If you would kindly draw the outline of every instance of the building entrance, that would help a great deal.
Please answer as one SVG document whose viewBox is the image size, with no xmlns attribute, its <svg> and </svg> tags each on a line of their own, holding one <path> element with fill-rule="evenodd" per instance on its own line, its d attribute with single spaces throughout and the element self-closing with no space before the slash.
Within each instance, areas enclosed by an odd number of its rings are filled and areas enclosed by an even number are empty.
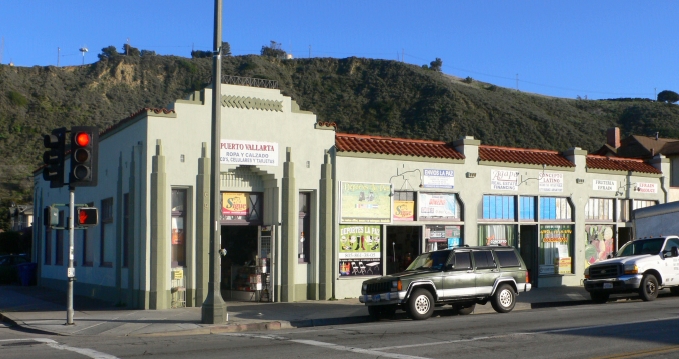
<svg viewBox="0 0 679 359">
<path fill-rule="evenodd" d="M 538 274 L 536 270 L 537 254 L 537 244 L 538 240 L 537 233 L 537 225 L 520 225 L 520 231 L 519 248 L 520 254 L 527 268 L 531 283 L 537 287 L 537 282 Z"/>
<path fill-rule="evenodd" d="M 224 300 L 251 300 L 250 296 L 254 298 L 249 281 L 250 274 L 256 274 L 257 263 L 255 259 L 258 254 L 258 226 L 242 226 L 221 226 L 221 248 L 225 248 L 227 252 L 225 256 L 221 257 L 221 285 L 222 295 Z"/>
<path fill-rule="evenodd" d="M 387 234 L 385 244 L 387 252 L 386 274 L 398 273 L 404 271 L 410 264 L 421 252 L 421 226 L 387 226 Z"/>
</svg>

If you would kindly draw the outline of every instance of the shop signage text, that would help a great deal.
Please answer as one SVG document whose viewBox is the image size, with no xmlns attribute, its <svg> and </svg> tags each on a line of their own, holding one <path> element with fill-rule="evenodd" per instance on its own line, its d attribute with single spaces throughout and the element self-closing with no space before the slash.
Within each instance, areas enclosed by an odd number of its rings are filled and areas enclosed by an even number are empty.
<svg viewBox="0 0 679 359">
<path fill-rule="evenodd" d="M 394 210 L 393 219 L 396 221 L 414 221 L 414 201 L 408 201 L 394 200 Z"/>
<path fill-rule="evenodd" d="M 618 187 L 617 186 L 617 181 L 611 180 L 600 180 L 596 179 L 594 180 L 593 181 L 593 188 L 594 190 L 605 191 L 617 191 Z"/>
<path fill-rule="evenodd" d="M 340 225 L 339 259 L 339 272 L 341 277 L 361 276 L 370 275 L 381 275 L 382 271 L 381 252 L 381 226 L 377 225 Z"/>
<path fill-rule="evenodd" d="M 428 188 L 443 188 L 454 189 L 454 170 L 428 169 L 423 169 L 423 187 Z"/>
<path fill-rule="evenodd" d="M 420 193 L 419 198 L 419 218 L 459 218 L 459 214 L 456 201 L 456 194 L 442 194 Z"/>
<path fill-rule="evenodd" d="M 539 188 L 539 192 L 563 192 L 564 182 L 564 177 L 563 173 L 556 173 L 542 172 L 538 174 Z"/>
<path fill-rule="evenodd" d="M 640 193 L 652 193 L 654 194 L 658 192 L 657 184 L 653 183 L 639 182 L 634 187 L 634 191 Z"/>
<path fill-rule="evenodd" d="M 391 223 L 392 219 L 392 207 L 391 184 L 377 183 L 369 183 L 341 182 L 340 198 L 341 204 L 340 221 L 352 223 Z"/>
<path fill-rule="evenodd" d="M 502 190 L 517 191 L 518 187 L 518 179 L 519 173 L 518 171 L 496 170 L 491 170 L 491 190 Z"/>
<path fill-rule="evenodd" d="M 278 150 L 278 143 L 259 142 L 253 141 L 231 140 L 222 139 L 220 149 L 220 162 L 224 164 L 267 166 L 278 166 L 279 151 Z"/>
</svg>

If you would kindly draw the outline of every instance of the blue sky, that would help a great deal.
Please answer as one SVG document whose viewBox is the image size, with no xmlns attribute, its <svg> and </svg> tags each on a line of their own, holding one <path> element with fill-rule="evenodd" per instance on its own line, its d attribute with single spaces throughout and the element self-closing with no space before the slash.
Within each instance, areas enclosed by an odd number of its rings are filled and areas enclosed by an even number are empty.
<svg viewBox="0 0 679 359">
<path fill-rule="evenodd" d="M 230 43 L 233 55 L 256 54 L 272 40 L 279 42 L 285 50 L 297 57 L 360 57 L 399 60 L 418 65 L 426 64 L 438 57 L 443 60 L 443 72 L 460 77 L 467 77 L 509 88 L 517 88 L 522 91 L 567 98 L 586 97 L 592 99 L 626 97 L 654 98 L 656 93 L 666 89 L 679 92 L 679 1 L 475 1 L 289 0 L 251 0 L 239 2 L 224 0 L 223 40 Z M 1 63 L 24 67 L 55 65 L 68 66 L 81 65 L 83 60 L 79 48 L 86 46 L 85 64 L 95 62 L 102 48 L 113 45 L 120 51 L 129 38 L 131 46 L 167 54 L 190 57 L 191 49 L 211 50 L 214 0 L 123 0 L 109 1 L 87 0 L 0 0 L 0 35 L 2 42 Z"/>
</svg>

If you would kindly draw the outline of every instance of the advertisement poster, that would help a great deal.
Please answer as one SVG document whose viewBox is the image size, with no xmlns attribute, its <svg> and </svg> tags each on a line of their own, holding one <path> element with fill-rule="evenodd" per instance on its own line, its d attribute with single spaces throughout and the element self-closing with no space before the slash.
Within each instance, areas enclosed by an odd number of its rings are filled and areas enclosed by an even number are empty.
<svg viewBox="0 0 679 359">
<path fill-rule="evenodd" d="M 414 201 L 410 201 L 394 200 L 394 210 L 393 221 L 414 221 L 414 205 L 415 207 Z"/>
<path fill-rule="evenodd" d="M 519 173 L 518 171 L 496 170 L 491 170 L 491 190 L 502 190 L 517 191 L 518 187 L 518 181 Z"/>
<path fill-rule="evenodd" d="M 563 173 L 555 173 L 543 172 L 538 174 L 539 190 L 541 192 L 563 192 L 564 182 L 564 177 Z"/>
<path fill-rule="evenodd" d="M 443 188 L 454 189 L 454 170 L 427 169 L 423 169 L 423 187 L 428 188 Z"/>
<path fill-rule="evenodd" d="M 249 211 L 248 204 L 248 197 L 246 193 L 222 193 L 222 216 L 247 216 Z"/>
<path fill-rule="evenodd" d="M 605 191 L 617 191 L 618 189 L 617 185 L 617 181 L 611 180 L 599 180 L 595 179 L 594 181 L 593 179 L 593 188 L 594 190 Z"/>
<path fill-rule="evenodd" d="M 455 194 L 436 194 L 420 193 L 419 198 L 419 218 L 459 218 L 460 216 Z"/>
<path fill-rule="evenodd" d="M 391 223 L 392 219 L 392 211 L 391 184 L 377 183 L 369 183 L 341 182 L 340 187 L 341 206 L 340 217 L 340 222 L 367 223 Z"/>
<path fill-rule="evenodd" d="M 265 166 L 278 166 L 278 158 L 279 156 L 278 143 L 222 139 L 220 150 L 220 163 L 225 164 Z"/>
<path fill-rule="evenodd" d="M 658 188 L 656 183 L 655 183 L 638 182 L 634 187 L 634 192 L 641 193 L 651 193 L 653 194 L 658 193 Z"/>
<path fill-rule="evenodd" d="M 572 256 L 570 252 L 573 234 L 573 230 L 572 225 L 563 225 L 556 224 L 552 225 L 540 225 L 539 273 L 543 275 L 554 274 L 572 274 Z"/>
<path fill-rule="evenodd" d="M 344 277 L 382 275 L 381 250 L 381 225 L 339 225 L 340 231 L 339 236 L 340 240 L 339 247 L 339 268 L 340 276 Z"/>
<path fill-rule="evenodd" d="M 585 267 L 586 267 L 599 261 L 607 259 L 608 255 L 613 253 L 615 248 L 613 225 L 585 225 L 586 236 L 585 255 Z"/>
</svg>

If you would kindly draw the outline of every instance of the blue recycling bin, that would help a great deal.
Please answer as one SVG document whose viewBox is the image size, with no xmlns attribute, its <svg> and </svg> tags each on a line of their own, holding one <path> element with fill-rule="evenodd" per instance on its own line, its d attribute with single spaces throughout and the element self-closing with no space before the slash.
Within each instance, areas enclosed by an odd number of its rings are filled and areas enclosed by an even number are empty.
<svg viewBox="0 0 679 359">
<path fill-rule="evenodd" d="M 17 265 L 18 274 L 19 276 L 20 282 L 22 286 L 27 286 L 31 285 L 36 282 L 37 263 L 22 263 Z"/>
</svg>

